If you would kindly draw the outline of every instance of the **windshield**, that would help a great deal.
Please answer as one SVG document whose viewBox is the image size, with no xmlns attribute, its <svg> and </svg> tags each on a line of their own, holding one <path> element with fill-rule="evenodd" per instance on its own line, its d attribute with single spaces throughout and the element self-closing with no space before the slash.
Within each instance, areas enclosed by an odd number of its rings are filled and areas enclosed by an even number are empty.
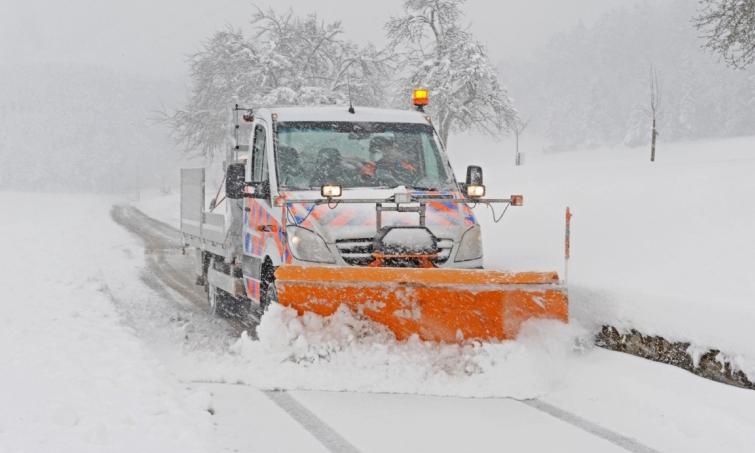
<svg viewBox="0 0 755 453">
<path fill-rule="evenodd" d="M 455 187 L 450 170 L 441 155 L 432 127 L 428 124 L 329 122 L 286 122 L 278 124 L 276 157 L 279 185 L 282 189 L 297 190 L 319 189 L 325 183 L 339 184 L 345 188 L 366 187 L 391 188 L 401 186 L 422 190 L 449 190 Z"/>
</svg>

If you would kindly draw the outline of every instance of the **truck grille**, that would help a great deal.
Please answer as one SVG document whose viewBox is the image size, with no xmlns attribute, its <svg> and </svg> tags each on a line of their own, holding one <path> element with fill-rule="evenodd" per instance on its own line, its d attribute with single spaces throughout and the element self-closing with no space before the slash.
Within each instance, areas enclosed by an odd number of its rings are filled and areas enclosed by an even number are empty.
<svg viewBox="0 0 755 453">
<path fill-rule="evenodd" d="M 347 264 L 355 266 L 365 266 L 372 262 L 373 242 L 373 238 L 359 238 L 357 239 L 344 239 L 336 241 L 336 245 L 342 257 Z M 444 239 L 438 238 L 438 246 L 440 250 L 439 257 L 435 262 L 440 265 L 448 261 L 453 245 L 453 240 L 449 239 Z"/>
</svg>

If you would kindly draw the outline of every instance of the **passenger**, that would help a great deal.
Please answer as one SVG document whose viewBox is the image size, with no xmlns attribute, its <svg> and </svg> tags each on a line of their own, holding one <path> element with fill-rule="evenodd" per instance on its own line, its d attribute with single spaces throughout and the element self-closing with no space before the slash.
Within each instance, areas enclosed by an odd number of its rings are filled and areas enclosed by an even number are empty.
<svg viewBox="0 0 755 453">
<path fill-rule="evenodd" d="M 360 176 L 364 182 L 373 182 L 375 181 L 377 166 L 377 162 L 382 158 L 384 150 L 390 143 L 390 139 L 380 136 L 371 138 L 369 146 L 369 161 L 363 164 L 362 168 L 360 170 Z"/>
<path fill-rule="evenodd" d="M 318 159 L 317 157 L 318 164 L 335 164 L 340 165 L 342 160 L 341 154 L 339 150 L 335 148 L 321 148 L 318 153 Z"/>
<path fill-rule="evenodd" d="M 417 175 L 417 168 L 408 157 L 404 155 L 393 139 L 378 136 L 373 138 L 370 143 L 370 154 L 371 162 L 364 164 L 360 172 L 363 180 L 369 182 L 374 182 L 382 184 L 411 185 Z"/>
</svg>

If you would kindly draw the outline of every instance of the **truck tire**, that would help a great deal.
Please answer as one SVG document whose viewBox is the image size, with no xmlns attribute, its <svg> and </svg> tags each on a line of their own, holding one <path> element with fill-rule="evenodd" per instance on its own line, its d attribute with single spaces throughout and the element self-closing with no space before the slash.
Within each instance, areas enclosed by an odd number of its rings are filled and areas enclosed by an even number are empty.
<svg viewBox="0 0 755 453">
<path fill-rule="evenodd" d="M 275 281 L 268 284 L 266 289 L 262 296 L 261 301 L 261 308 L 263 314 L 271 304 L 278 304 L 278 299 L 277 290 L 275 285 Z"/>
<path fill-rule="evenodd" d="M 275 282 L 275 268 L 269 260 L 266 260 L 265 264 L 263 265 L 261 287 L 260 307 L 263 315 L 271 304 L 278 304 L 278 297 Z"/>
</svg>

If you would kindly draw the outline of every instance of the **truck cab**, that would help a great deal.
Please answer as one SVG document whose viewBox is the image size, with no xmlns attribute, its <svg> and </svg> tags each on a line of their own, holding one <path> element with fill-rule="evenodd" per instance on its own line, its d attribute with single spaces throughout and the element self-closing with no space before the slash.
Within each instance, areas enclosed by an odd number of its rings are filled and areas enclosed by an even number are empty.
<svg viewBox="0 0 755 453">
<path fill-rule="evenodd" d="M 272 271 L 279 266 L 291 264 L 303 265 L 366 266 L 372 264 L 376 236 L 389 228 L 420 226 L 419 213 L 390 211 L 377 215 L 374 204 L 344 204 L 343 200 L 366 199 L 387 199 L 398 194 L 410 193 L 415 196 L 443 195 L 449 198 L 449 202 L 440 200 L 427 203 L 421 231 L 410 231 L 403 243 L 423 243 L 437 253 L 430 259 L 435 267 L 478 268 L 482 267 L 482 250 L 479 227 L 468 205 L 450 201 L 461 198 L 461 193 L 442 145 L 427 115 L 422 112 L 360 108 L 354 113 L 336 107 L 262 109 L 254 114 L 244 181 L 243 248 L 238 251 L 247 297 L 256 302 L 262 300 Z M 305 201 L 323 196 L 323 187 L 338 187 L 340 196 L 329 203 L 316 205 Z M 412 267 L 418 264 L 406 259 L 394 261 L 388 265 Z"/>
<path fill-rule="evenodd" d="M 420 267 L 476 269 L 483 267 L 481 233 L 466 194 L 466 186 L 457 182 L 440 139 L 428 115 L 421 111 L 358 108 L 354 111 L 336 106 L 262 108 L 244 115 L 251 129 L 247 147 L 237 147 L 226 167 L 226 216 L 210 213 L 185 198 L 200 199 L 204 190 L 204 173 L 182 172 L 182 227 L 185 243 L 198 248 L 198 280 L 206 285 L 213 311 L 221 297 L 245 301 L 263 308 L 275 299 L 274 284 L 276 269 L 286 265 Z M 394 252 L 389 256 L 377 254 L 389 248 Z"/>
</svg>

